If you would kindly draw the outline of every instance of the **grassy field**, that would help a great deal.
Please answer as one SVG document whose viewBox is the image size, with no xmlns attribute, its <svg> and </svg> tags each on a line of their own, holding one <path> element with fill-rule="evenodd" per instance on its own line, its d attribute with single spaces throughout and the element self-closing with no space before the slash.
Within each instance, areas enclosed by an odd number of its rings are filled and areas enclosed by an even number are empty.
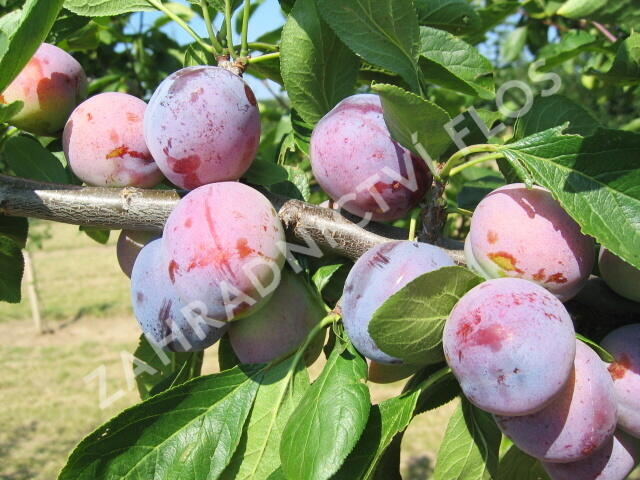
<svg viewBox="0 0 640 480">
<path fill-rule="evenodd" d="M 140 332 L 129 308 L 128 279 L 119 271 L 115 255 L 115 233 L 107 246 L 99 245 L 78 231 L 77 227 L 40 223 L 34 226 L 34 232 L 52 237 L 44 241 L 42 250 L 31 249 L 43 315 L 51 333 L 41 335 L 36 332 L 26 300 L 17 306 L 0 303 L 0 405 L 0 480 L 54 479 L 74 445 L 97 426 L 122 410 L 138 401 L 137 391 L 128 387 L 121 352 L 133 352 Z M 402 461 L 405 478 L 415 480 L 428 478 L 433 466 L 433 460 L 453 405 L 448 405 L 440 409 L 420 416 L 414 420 L 405 438 Z M 106 409 L 100 409 L 97 381 L 86 382 L 85 377 L 102 365 L 106 368 L 109 397 L 121 390 L 123 395 Z M 371 385 L 372 396 L 376 402 L 399 393 L 401 383 L 387 386 Z M 205 373 L 213 373 L 217 370 L 216 349 L 208 349 L 205 359 Z M 314 365 L 313 371 L 317 372 L 321 366 Z"/>
</svg>

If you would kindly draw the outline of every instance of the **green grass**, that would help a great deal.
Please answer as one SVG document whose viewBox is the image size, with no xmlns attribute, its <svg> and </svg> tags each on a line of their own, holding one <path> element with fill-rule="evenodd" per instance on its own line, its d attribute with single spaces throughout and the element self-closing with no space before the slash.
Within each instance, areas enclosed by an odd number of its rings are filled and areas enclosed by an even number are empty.
<svg viewBox="0 0 640 480">
<path fill-rule="evenodd" d="M 108 245 L 100 245 L 78 230 L 76 226 L 38 222 L 32 225 L 32 232 L 39 236 L 50 234 L 51 238 L 43 240 L 41 249 L 36 248 L 32 241 L 29 245 L 34 268 L 41 313 L 44 319 L 56 322 L 72 321 L 84 316 L 103 316 L 128 314 L 130 311 L 128 281 L 119 268 L 116 260 L 115 247 L 118 233 L 113 231 Z M 31 318 L 28 300 L 23 288 L 23 298 L 21 304 L 15 305 L 0 303 L 0 322 Z"/>
</svg>

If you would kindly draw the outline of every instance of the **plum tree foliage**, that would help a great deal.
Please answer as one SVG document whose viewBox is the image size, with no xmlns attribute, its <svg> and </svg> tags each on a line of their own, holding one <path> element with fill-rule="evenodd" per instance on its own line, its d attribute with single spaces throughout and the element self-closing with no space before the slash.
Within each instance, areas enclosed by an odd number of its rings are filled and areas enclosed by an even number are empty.
<svg viewBox="0 0 640 480">
<path fill-rule="evenodd" d="M 640 119 L 640 35 L 633 30 L 640 15 L 633 0 L 615 2 L 536 0 L 279 0 L 285 23 L 256 38 L 251 32 L 261 1 L 203 0 L 0 0 L 0 301 L 19 303 L 29 217 L 72 223 L 100 242 L 119 228 L 117 259 L 131 282 L 132 311 L 142 331 L 133 371 L 143 400 L 104 424 L 78 444 L 60 473 L 59 480 L 132 478 L 302 480 L 399 478 L 402 435 L 416 415 L 456 400 L 432 475 L 436 480 L 625 479 L 640 461 Z M 372 405 L 368 382 L 404 382 L 403 394 Z M 203 351 L 218 342 L 219 374 L 202 375 Z M 163 27 L 171 22 L 191 39 L 182 45 Z M 271 94 L 257 99 L 249 78 L 264 82 Z M 307 368 L 314 361 L 322 362 L 320 376 L 311 382 Z"/>
</svg>

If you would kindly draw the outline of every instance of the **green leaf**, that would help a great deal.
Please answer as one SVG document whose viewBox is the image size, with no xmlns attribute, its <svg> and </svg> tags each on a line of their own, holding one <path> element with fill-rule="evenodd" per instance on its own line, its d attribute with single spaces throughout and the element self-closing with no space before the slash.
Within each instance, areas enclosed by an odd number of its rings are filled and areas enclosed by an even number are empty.
<svg viewBox="0 0 640 480">
<path fill-rule="evenodd" d="M 355 87 L 360 62 L 356 55 L 340 41 L 336 35 L 322 19 L 314 0 L 297 0 L 282 31 L 280 64 L 282 77 L 289 97 L 293 106 L 307 123 L 314 125 L 342 99 L 352 94 Z"/>
<path fill-rule="evenodd" d="M 538 460 L 525 454 L 515 446 L 512 446 L 503 457 L 500 461 L 497 480 L 548 480 L 548 477 Z"/>
<path fill-rule="evenodd" d="M 361 436 L 367 422 L 371 405 L 368 387 L 364 382 L 367 374 L 367 364 L 350 344 L 346 345 L 338 341 L 320 376 L 306 392 L 284 429 L 280 449 L 280 455 L 283 471 L 288 478 L 311 480 L 325 480 L 331 477 L 340 467 Z"/>
<path fill-rule="evenodd" d="M 217 478 L 229 462 L 240 440 L 243 427 L 264 374 L 263 369 L 253 366 L 244 366 L 213 375 L 200 377 L 155 396 L 125 411 L 99 428 L 87 437 L 77 446 L 59 476 L 59 480 L 103 480 L 119 478 L 149 478 L 157 475 L 164 480 L 212 480 Z"/>
<path fill-rule="evenodd" d="M 415 92 L 421 92 L 420 75 L 417 60 L 419 37 L 418 19 L 412 0 L 316 0 L 320 13 L 342 41 L 357 54 L 369 62 L 399 74 Z"/>
<path fill-rule="evenodd" d="M 496 478 L 498 463 L 498 452 L 501 438 L 501 434 L 491 414 L 482 411 L 462 397 L 459 405 L 450 420 L 438 453 L 434 474 L 434 480 L 472 480 Z"/>
<path fill-rule="evenodd" d="M 133 369 L 136 382 L 141 399 L 146 399 L 169 388 L 183 383 L 200 375 L 203 356 L 202 352 L 171 352 L 162 350 L 159 354 L 142 334 L 139 340 L 138 346 L 133 354 L 135 358 Z"/>
<path fill-rule="evenodd" d="M 222 371 L 231 369 L 237 366 L 241 363 L 233 350 L 228 334 L 225 334 L 220 340 L 218 344 L 218 357 L 219 369 Z"/>
<path fill-rule="evenodd" d="M 26 0 L 21 10 L 16 10 L 16 16 L 9 22 L 3 22 L 2 29 L 4 40 L 0 40 L 0 92 L 2 92 L 20 72 L 34 54 L 46 37 L 62 7 L 63 0 Z"/>
<path fill-rule="evenodd" d="M 434 160 L 438 159 L 447 149 L 452 142 L 451 138 L 443 127 L 451 120 L 445 111 L 434 103 L 394 85 L 376 84 L 371 88 L 381 97 L 385 122 L 395 140 L 418 155 L 423 156 L 425 152 Z"/>
<path fill-rule="evenodd" d="M 504 64 L 512 62 L 519 58 L 523 50 L 526 43 L 528 31 L 527 26 L 522 26 L 516 28 L 507 35 L 502 44 L 500 50 L 500 61 Z"/>
<path fill-rule="evenodd" d="M 615 361 L 615 358 L 606 350 L 594 341 L 580 334 L 576 333 L 576 338 L 578 339 L 593 349 L 599 356 L 603 361 L 607 363 L 611 363 Z"/>
<path fill-rule="evenodd" d="M 584 31 L 580 30 L 578 31 L 571 31 L 563 35 L 560 42 L 547 45 L 540 49 L 538 53 L 539 58 L 544 59 L 545 64 L 537 68 L 540 72 L 547 71 L 560 64 L 580 54 L 595 44 L 598 38 Z"/>
<path fill-rule="evenodd" d="M 413 417 L 415 407 L 421 390 L 416 390 L 412 392 L 389 399 L 371 408 L 369 419 L 360 440 L 339 471 L 333 476 L 331 480 L 350 480 L 357 479 L 366 480 L 372 478 L 378 464 L 387 448 L 397 434 L 405 430 Z"/>
<path fill-rule="evenodd" d="M 420 25 L 441 29 L 458 35 L 472 32 L 480 28 L 482 24 L 480 16 L 467 0 L 416 0 L 415 3 L 418 15 Z"/>
<path fill-rule="evenodd" d="M 69 178 L 67 172 L 58 159 L 50 152 L 43 147 L 36 141 L 28 137 L 20 136 L 15 136 L 8 139 L 5 143 L 4 148 L 3 157 L 11 169 L 17 176 L 40 181 L 44 181 L 63 184 L 68 183 Z"/>
<path fill-rule="evenodd" d="M 446 267 L 425 274 L 415 279 L 385 301 L 374 314 L 369 326 L 369 333 L 376 344 L 383 352 L 401 359 L 410 364 L 423 365 L 441 362 L 444 358 L 442 347 L 442 331 L 446 320 L 453 307 L 464 294 L 472 288 L 481 283 L 483 279 L 464 267 Z"/>
<path fill-rule="evenodd" d="M 595 12 L 607 3 L 607 0 L 568 0 L 557 10 L 556 14 L 570 18 L 577 18 L 575 19 L 583 18 Z"/>
<path fill-rule="evenodd" d="M 546 97 L 536 97 L 528 113 L 518 119 L 515 127 L 514 138 L 519 139 L 555 127 L 569 123 L 566 133 L 578 134 L 585 136 L 592 135 L 601 125 L 597 119 L 583 107 L 563 95 L 554 95 Z"/>
<path fill-rule="evenodd" d="M 479 96 L 484 99 L 493 99 L 495 95 L 495 87 L 493 77 L 493 67 L 490 61 L 480 54 L 477 49 L 464 41 L 447 32 L 427 27 L 420 27 L 420 65 L 423 75 L 426 80 L 446 88 L 470 95 Z"/>
<path fill-rule="evenodd" d="M 0 301 L 5 301 L 11 303 L 19 303 L 21 299 L 21 284 L 24 268 L 24 261 L 20 247 L 10 238 L 0 236 Z"/>
<path fill-rule="evenodd" d="M 251 184 L 266 186 L 278 183 L 288 179 L 288 173 L 285 168 L 269 160 L 255 159 L 248 170 L 244 175 L 244 179 Z"/>
<path fill-rule="evenodd" d="M 102 229 L 88 226 L 80 226 L 79 231 L 83 232 L 90 238 L 100 244 L 105 245 L 108 243 L 110 236 L 111 230 Z"/>
<path fill-rule="evenodd" d="M 24 105 L 23 101 L 16 101 L 9 104 L 5 104 L 0 101 L 0 123 L 8 122 L 11 118 L 21 111 Z"/>
<path fill-rule="evenodd" d="M 251 413 L 241 441 L 230 464 L 220 478 L 231 480 L 262 480 L 267 478 L 280 467 L 280 460 L 279 449 L 283 430 L 293 411 L 309 387 L 309 379 L 303 361 L 297 367 L 293 365 L 294 357 L 267 370 L 257 393 Z"/>
<path fill-rule="evenodd" d="M 556 127 L 498 148 L 515 168 L 523 168 L 535 183 L 549 189 L 554 197 L 579 225 L 584 233 L 592 236 L 606 248 L 635 267 L 640 269 L 640 168 L 640 134 L 629 132 L 603 129 L 589 137 L 562 134 L 562 127 Z"/>
<path fill-rule="evenodd" d="M 27 219 L 22 217 L 15 217 L 0 215 L 0 236 L 12 240 L 19 248 L 25 248 L 28 235 L 29 224 Z"/>
<path fill-rule="evenodd" d="M 589 73 L 600 77 L 604 80 L 608 82 L 625 85 L 634 85 L 640 82 L 640 34 L 633 33 L 621 43 L 611 67 L 606 73 L 602 73 L 590 70 Z"/>
<path fill-rule="evenodd" d="M 616 1 L 596 0 L 572 0 L 556 12 L 561 15 L 571 18 L 576 18 L 597 21 L 609 25 L 615 25 L 626 28 L 632 29 L 636 27 L 640 16 L 637 6 L 637 0 L 620 0 Z M 581 7 L 585 9 L 582 11 L 578 10 Z"/>
<path fill-rule="evenodd" d="M 184 67 L 204 65 L 217 65 L 217 61 L 211 52 L 206 51 L 203 47 L 196 43 L 191 43 L 185 50 L 185 54 L 183 64 Z"/>
<path fill-rule="evenodd" d="M 337 263 L 339 264 L 326 265 L 319 268 L 314 274 L 312 279 L 318 291 L 322 292 L 323 290 L 329 283 L 334 274 L 345 264 L 343 263 Z"/>
<path fill-rule="evenodd" d="M 375 478 L 374 474 L 381 474 L 377 470 L 387 451 L 393 443 L 400 438 L 414 416 L 420 412 L 420 408 L 427 402 L 426 397 L 430 395 L 434 388 L 438 391 L 439 385 L 448 378 L 454 378 L 449 368 L 440 365 L 426 369 L 411 380 L 401 395 L 384 401 L 378 405 L 372 407 L 367 425 L 358 443 L 347 459 L 338 473 L 331 480 L 345 480 L 358 479 L 365 480 Z"/>
<path fill-rule="evenodd" d="M 131 12 L 150 10 L 155 10 L 146 0 L 64 0 L 64 7 L 72 12 L 82 16 L 99 17 L 113 16 Z"/>
</svg>

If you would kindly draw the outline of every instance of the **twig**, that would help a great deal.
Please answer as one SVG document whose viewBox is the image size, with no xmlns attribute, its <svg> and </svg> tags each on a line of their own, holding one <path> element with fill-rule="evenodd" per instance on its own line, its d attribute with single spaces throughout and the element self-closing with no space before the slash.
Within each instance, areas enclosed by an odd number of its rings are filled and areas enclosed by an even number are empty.
<svg viewBox="0 0 640 480">
<path fill-rule="evenodd" d="M 592 25 L 610 41 L 613 43 L 617 42 L 618 38 L 612 33 L 603 25 L 598 22 L 594 21 L 591 21 Z"/>
</svg>

